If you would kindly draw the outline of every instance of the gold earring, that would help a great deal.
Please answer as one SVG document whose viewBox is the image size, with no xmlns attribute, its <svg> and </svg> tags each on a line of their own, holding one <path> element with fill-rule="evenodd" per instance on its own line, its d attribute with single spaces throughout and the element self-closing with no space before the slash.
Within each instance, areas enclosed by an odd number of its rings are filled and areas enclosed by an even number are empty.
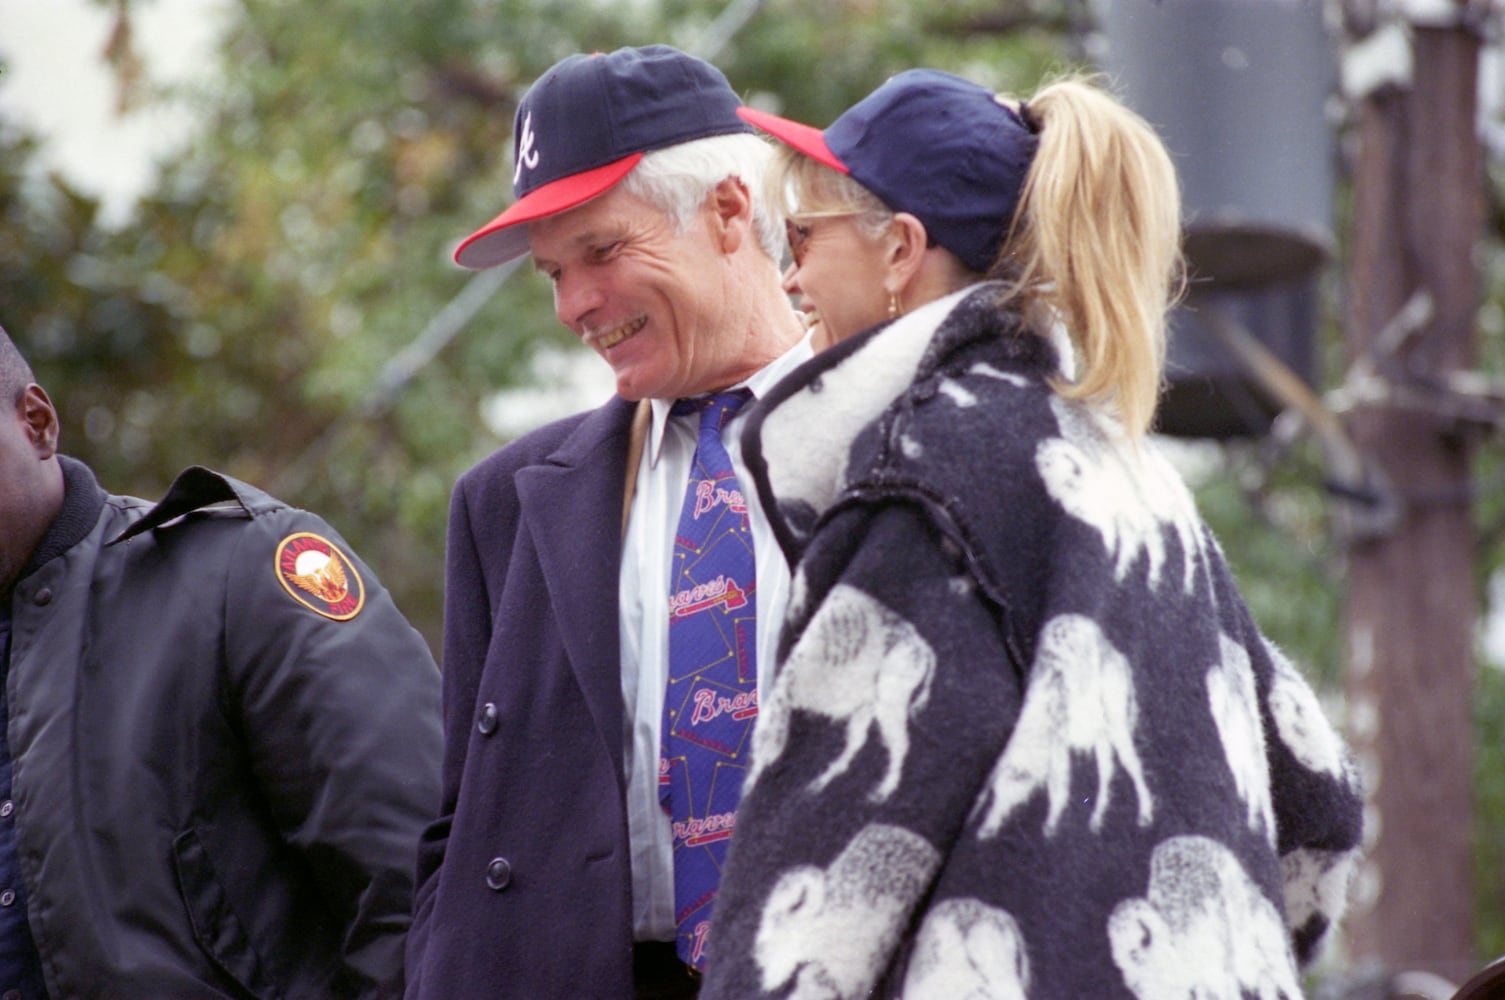
<svg viewBox="0 0 1505 1000">
<path fill-rule="evenodd" d="M 889 292 L 888 314 L 889 318 L 894 318 L 902 315 L 903 310 L 896 293 Z"/>
</svg>

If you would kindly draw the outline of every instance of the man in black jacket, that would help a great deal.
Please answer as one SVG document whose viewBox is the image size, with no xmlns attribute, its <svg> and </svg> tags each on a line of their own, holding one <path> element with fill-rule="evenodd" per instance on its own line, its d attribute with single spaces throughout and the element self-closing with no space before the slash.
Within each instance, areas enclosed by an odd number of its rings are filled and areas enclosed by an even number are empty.
<svg viewBox="0 0 1505 1000">
<path fill-rule="evenodd" d="M 0 329 L 0 716 L 0 993 L 5 997 L 383 997 L 400 995 L 417 837 L 437 802 L 441 748 L 438 670 L 427 648 L 370 571 L 323 520 L 205 468 L 186 469 L 159 504 L 104 493 L 86 465 L 58 454 L 58 415 L 9 337 Z"/>
</svg>

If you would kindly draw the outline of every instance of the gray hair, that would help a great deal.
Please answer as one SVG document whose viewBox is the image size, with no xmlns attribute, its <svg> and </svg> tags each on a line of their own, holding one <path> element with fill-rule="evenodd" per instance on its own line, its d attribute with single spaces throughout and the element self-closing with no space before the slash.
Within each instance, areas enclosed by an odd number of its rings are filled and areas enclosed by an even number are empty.
<svg viewBox="0 0 1505 1000">
<path fill-rule="evenodd" d="M 763 178 L 771 153 L 768 143 L 753 134 L 731 134 L 708 137 L 649 152 L 621 183 L 625 189 L 661 209 L 674 220 L 678 230 L 683 233 L 718 183 L 729 177 L 738 178 L 746 187 L 752 200 L 754 233 L 761 249 L 776 263 L 782 259 L 784 236 L 781 213 L 775 212 L 767 200 Z"/>
</svg>

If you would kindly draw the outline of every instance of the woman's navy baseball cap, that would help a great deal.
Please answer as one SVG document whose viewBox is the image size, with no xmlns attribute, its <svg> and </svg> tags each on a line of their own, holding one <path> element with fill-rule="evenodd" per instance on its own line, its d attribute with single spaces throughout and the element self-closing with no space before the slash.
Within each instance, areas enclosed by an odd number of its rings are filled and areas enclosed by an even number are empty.
<svg viewBox="0 0 1505 1000">
<path fill-rule="evenodd" d="M 819 162 L 853 178 L 892 210 L 910 213 L 922 222 L 930 239 L 956 254 L 972 270 L 985 273 L 992 264 L 1015 212 L 1039 140 L 1034 131 L 1015 110 L 1000 102 L 991 91 L 952 74 L 930 69 L 914 69 L 897 74 L 836 119 L 825 131 L 751 108 L 737 109 L 742 118 Z"/>
<path fill-rule="evenodd" d="M 707 62 L 663 44 L 622 49 L 606 54 L 575 54 L 555 64 L 530 87 L 520 103 L 515 117 L 513 189 L 516 201 L 492 221 L 462 241 L 453 257 L 460 266 L 479 270 L 505 263 L 528 252 L 527 222 L 573 208 L 607 191 L 626 176 L 646 152 L 710 136 L 753 131 L 736 115 L 741 102 L 722 73 Z"/>
</svg>

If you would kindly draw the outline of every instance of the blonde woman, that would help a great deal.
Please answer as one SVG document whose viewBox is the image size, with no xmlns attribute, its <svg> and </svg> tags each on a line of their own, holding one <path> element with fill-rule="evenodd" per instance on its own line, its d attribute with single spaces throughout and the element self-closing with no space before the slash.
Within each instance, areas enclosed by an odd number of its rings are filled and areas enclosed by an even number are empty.
<svg viewBox="0 0 1505 1000">
<path fill-rule="evenodd" d="M 823 131 L 744 108 L 744 117 L 790 146 L 775 181 L 788 213 L 793 263 L 785 278 L 828 348 L 777 386 L 751 418 L 743 449 L 795 575 L 775 681 L 764 701 L 713 930 L 702 1000 L 751 997 L 1074 998 L 1301 995 L 1299 974 L 1340 914 L 1360 838 L 1360 794 L 1350 757 L 1298 671 L 1261 635 L 1187 489 L 1148 438 L 1164 359 L 1164 319 L 1178 281 L 1178 190 L 1169 157 L 1150 127 L 1086 80 L 1058 81 L 1020 103 L 935 70 L 897 75 Z"/>
</svg>

